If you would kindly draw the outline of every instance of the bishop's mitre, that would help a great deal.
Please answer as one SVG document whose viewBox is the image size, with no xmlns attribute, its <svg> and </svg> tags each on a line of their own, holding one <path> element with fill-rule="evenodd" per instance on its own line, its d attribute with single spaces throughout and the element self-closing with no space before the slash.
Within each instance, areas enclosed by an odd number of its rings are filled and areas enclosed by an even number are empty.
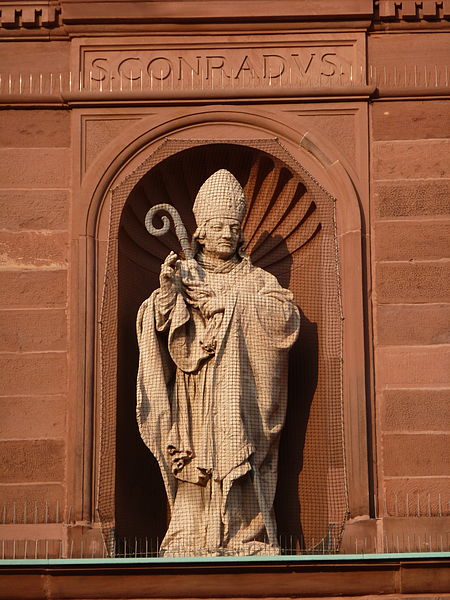
<svg viewBox="0 0 450 600">
<path fill-rule="evenodd" d="M 200 188 L 196 197 L 193 207 L 193 211 L 196 221 L 198 227 L 213 218 L 232 218 L 242 223 L 245 211 L 245 199 L 244 190 L 234 175 L 226 169 L 220 169 L 211 175 L 203 184 Z"/>
</svg>

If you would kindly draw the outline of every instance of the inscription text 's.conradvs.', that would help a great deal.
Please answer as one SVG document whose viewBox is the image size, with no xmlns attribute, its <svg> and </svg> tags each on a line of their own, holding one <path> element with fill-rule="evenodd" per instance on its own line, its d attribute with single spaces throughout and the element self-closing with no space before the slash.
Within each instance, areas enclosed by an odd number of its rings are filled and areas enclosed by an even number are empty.
<svg viewBox="0 0 450 600">
<path fill-rule="evenodd" d="M 210 86 L 227 87 L 238 83 L 248 85 L 254 84 L 298 83 L 303 78 L 351 78 L 356 71 L 352 46 L 347 46 L 326 48 L 322 47 L 267 49 L 225 50 L 212 51 L 202 54 L 195 50 L 162 52 L 138 49 L 134 52 L 130 51 L 87 51 L 84 56 L 84 81 L 102 82 L 117 79 L 127 82 L 152 79 L 156 83 L 166 81 L 175 87 L 180 87 L 192 84 L 196 86 L 200 83 Z"/>
</svg>

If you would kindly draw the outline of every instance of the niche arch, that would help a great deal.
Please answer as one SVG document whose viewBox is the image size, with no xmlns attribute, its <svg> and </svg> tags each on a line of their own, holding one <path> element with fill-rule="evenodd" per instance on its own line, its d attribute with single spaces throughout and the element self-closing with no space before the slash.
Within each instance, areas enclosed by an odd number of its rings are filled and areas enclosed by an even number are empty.
<svg viewBox="0 0 450 600">
<path fill-rule="evenodd" d="M 255 147 L 255 140 L 277 144 L 282 148 L 308 172 L 330 198 L 335 197 L 337 236 L 336 241 L 339 247 L 339 260 L 352 253 L 352 274 L 346 274 L 341 267 L 344 316 L 349 315 L 345 322 L 344 343 L 348 332 L 352 333 L 352 343 L 347 347 L 358 354 L 358 346 L 363 347 L 362 317 L 358 322 L 358 314 L 362 314 L 362 302 L 360 228 L 360 207 L 352 182 L 338 161 L 334 160 L 331 146 L 325 142 L 317 143 L 311 134 L 300 134 L 292 128 L 277 122 L 272 115 L 244 113 L 232 109 L 220 112 L 207 110 L 176 118 L 163 126 L 145 129 L 140 123 L 140 134 L 124 145 L 121 153 L 107 148 L 97 162 L 102 163 L 105 175 L 100 182 L 96 179 L 92 168 L 85 181 L 84 188 L 91 201 L 85 203 L 84 224 L 97 241 L 95 261 L 97 276 L 97 315 L 100 308 L 100 300 L 105 293 L 103 282 L 106 246 L 113 240 L 119 240 L 119 223 L 112 223 L 108 233 L 105 227 L 110 200 L 119 189 L 125 189 L 141 164 L 144 174 L 151 158 L 164 143 L 164 138 L 185 146 L 230 145 L 230 141 L 243 148 Z M 347 452 L 347 466 L 346 483 L 349 489 L 350 509 L 352 516 L 367 514 L 367 488 L 364 483 L 367 479 L 367 452 L 361 454 L 361 431 L 355 431 L 355 421 L 349 422 L 349 414 L 358 414 L 356 429 L 365 421 L 364 386 L 349 377 L 343 370 L 343 387 Z M 92 503 L 100 508 L 106 530 L 116 526 L 116 497 L 115 492 L 101 496 L 105 488 L 101 473 L 108 469 L 112 480 L 115 476 L 115 436 L 111 429 L 107 434 L 102 430 L 97 443 L 96 465 L 100 467 L 95 476 L 97 487 L 100 491 Z M 352 473 L 355 469 L 354 461 L 348 462 L 348 446 L 355 434 L 359 438 L 357 442 L 361 465 L 356 467 L 365 475 L 359 481 L 356 492 L 352 487 Z M 114 398 L 114 382 L 105 376 L 102 381 L 95 379 L 95 404 L 99 406 L 106 390 Z M 101 321 L 105 321 L 105 315 L 115 313 L 117 298 L 109 297 L 103 307 Z M 360 374 L 364 380 L 363 352 L 359 356 Z M 97 348 L 97 363 L 94 356 L 94 373 L 99 371 L 98 352 L 105 340 Z M 97 422 L 100 430 L 105 421 L 104 409 Z M 116 276 L 106 264 L 106 279 Z M 153 488 L 153 493 L 161 500 L 160 493 Z M 162 512 L 157 518 L 163 522 Z M 331 468 L 327 474 L 333 477 Z M 209 137 L 214 131 L 214 139 Z"/>
</svg>

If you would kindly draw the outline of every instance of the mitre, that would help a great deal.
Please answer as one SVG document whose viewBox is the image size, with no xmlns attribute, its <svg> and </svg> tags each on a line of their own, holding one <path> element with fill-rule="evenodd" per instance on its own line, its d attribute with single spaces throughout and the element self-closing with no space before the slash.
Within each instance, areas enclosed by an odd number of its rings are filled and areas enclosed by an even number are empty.
<svg viewBox="0 0 450 600">
<path fill-rule="evenodd" d="M 231 172 L 225 169 L 220 169 L 211 175 L 202 185 L 196 197 L 193 207 L 193 212 L 196 220 L 197 226 L 200 226 L 210 219 L 224 217 L 235 219 L 242 223 L 245 211 L 245 197 L 243 188 Z"/>
</svg>

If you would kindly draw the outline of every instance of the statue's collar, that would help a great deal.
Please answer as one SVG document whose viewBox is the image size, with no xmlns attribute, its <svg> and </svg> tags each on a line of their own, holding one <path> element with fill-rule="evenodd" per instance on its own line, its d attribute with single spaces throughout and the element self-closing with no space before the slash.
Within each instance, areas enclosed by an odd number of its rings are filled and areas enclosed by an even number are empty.
<svg viewBox="0 0 450 600">
<path fill-rule="evenodd" d="M 226 261 L 223 261 L 219 259 L 214 259 L 209 257 L 205 257 L 203 253 L 199 252 L 195 257 L 199 265 L 206 271 L 216 273 L 228 273 L 232 271 L 241 260 L 236 254 L 230 259 Z"/>
</svg>

